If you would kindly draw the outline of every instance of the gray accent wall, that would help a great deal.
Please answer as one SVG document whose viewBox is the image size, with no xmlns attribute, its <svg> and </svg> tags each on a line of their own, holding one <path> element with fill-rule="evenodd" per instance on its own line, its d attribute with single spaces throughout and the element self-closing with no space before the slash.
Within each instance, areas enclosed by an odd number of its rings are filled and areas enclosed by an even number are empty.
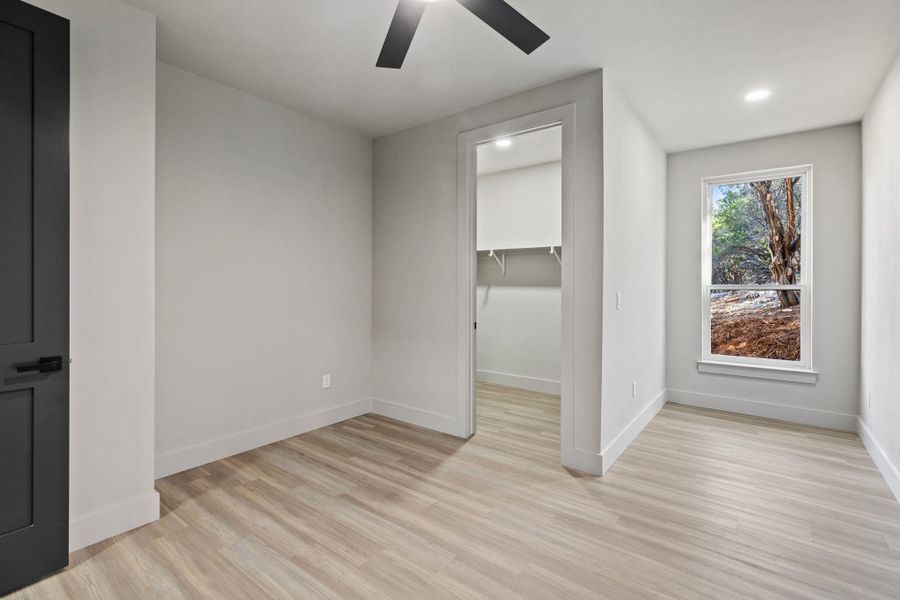
<svg viewBox="0 0 900 600">
<path fill-rule="evenodd" d="M 896 497 L 900 500 L 900 58 L 889 72 L 881 89 L 863 120 L 863 220 L 862 345 L 860 405 L 860 434 Z"/>
<path fill-rule="evenodd" d="M 605 472 L 664 404 L 666 399 L 665 363 L 666 291 L 666 155 L 660 144 L 636 112 L 609 72 L 604 72 L 604 241 L 603 400 L 602 414 L 603 468 Z M 617 292 L 622 304 L 617 308 Z"/>
<path fill-rule="evenodd" d="M 479 253 L 477 265 L 476 312 L 478 325 L 476 337 L 477 380 L 541 392 L 560 394 L 561 352 L 561 266 L 547 248 L 506 252 L 506 276 L 496 261 L 485 253 Z"/>
<path fill-rule="evenodd" d="M 859 400 L 861 219 L 861 132 L 859 123 L 673 154 L 668 157 L 667 374 L 669 400 L 854 431 Z M 813 367 L 819 374 L 816 385 L 700 373 L 697 368 L 701 345 L 701 179 L 705 177 L 806 164 L 814 165 L 813 232 Z"/>
<path fill-rule="evenodd" d="M 368 138 L 161 63 L 158 68 L 157 219 L 157 361 L 156 444 L 158 477 L 307 431 L 323 425 L 368 412 L 370 389 L 372 257 L 372 144 Z M 322 389 L 322 375 L 331 374 L 331 389 Z"/>
<path fill-rule="evenodd" d="M 535 89 L 402 132 L 375 140 L 374 184 L 373 392 L 377 411 L 451 433 L 464 431 L 464 416 L 457 413 L 460 394 L 458 372 L 457 208 L 458 135 L 462 132 L 574 102 L 576 109 L 576 206 L 574 239 L 575 251 L 575 289 L 572 308 L 576 320 L 574 358 L 570 366 L 575 389 L 573 444 L 588 457 L 599 457 L 603 295 L 603 135 L 602 75 L 599 71 Z"/>
</svg>

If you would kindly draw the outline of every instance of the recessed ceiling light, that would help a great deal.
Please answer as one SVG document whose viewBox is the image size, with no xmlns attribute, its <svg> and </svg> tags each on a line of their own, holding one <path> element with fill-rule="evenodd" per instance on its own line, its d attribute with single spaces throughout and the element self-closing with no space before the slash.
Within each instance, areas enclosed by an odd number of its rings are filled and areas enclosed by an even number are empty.
<svg viewBox="0 0 900 600">
<path fill-rule="evenodd" d="M 767 89 L 760 89 L 749 92 L 745 97 L 745 101 L 750 102 L 757 102 L 763 100 L 767 98 L 771 95 L 771 91 Z"/>
<path fill-rule="evenodd" d="M 511 146 L 512 144 L 512 140 L 507 138 L 502 138 L 504 139 L 498 139 L 495 143 L 496 146 L 502 148 L 507 148 Z"/>
</svg>

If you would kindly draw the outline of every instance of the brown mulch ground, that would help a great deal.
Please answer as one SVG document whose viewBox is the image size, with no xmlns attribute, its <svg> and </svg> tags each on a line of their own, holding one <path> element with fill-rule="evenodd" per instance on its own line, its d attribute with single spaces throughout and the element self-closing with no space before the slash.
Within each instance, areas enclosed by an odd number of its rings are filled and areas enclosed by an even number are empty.
<svg viewBox="0 0 900 600">
<path fill-rule="evenodd" d="M 712 324 L 711 331 L 712 343 L 711 348 L 713 354 L 798 361 L 800 357 L 800 307 L 797 306 L 782 310 L 777 301 L 761 301 L 759 296 L 754 297 L 752 293 L 737 293 L 711 299 Z"/>
</svg>

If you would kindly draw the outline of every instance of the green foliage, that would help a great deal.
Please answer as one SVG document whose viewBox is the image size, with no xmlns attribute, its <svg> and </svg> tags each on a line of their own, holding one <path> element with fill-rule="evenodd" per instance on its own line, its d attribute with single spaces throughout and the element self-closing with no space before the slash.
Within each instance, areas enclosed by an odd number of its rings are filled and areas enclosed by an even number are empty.
<svg viewBox="0 0 900 600">
<path fill-rule="evenodd" d="M 732 184 L 718 187 L 715 194 L 712 219 L 713 238 L 712 251 L 712 280 L 714 284 L 763 284 L 769 282 L 771 278 L 768 267 L 767 230 L 764 213 L 754 193 L 747 184 Z"/>
</svg>

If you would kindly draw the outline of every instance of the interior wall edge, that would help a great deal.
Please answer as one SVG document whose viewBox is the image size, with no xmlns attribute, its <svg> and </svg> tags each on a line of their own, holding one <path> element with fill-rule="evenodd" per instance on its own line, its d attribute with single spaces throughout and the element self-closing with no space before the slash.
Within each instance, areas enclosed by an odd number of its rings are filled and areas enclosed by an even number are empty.
<svg viewBox="0 0 900 600">
<path fill-rule="evenodd" d="M 857 415 L 853 414 L 757 401 L 669 388 L 668 393 L 668 401 L 673 403 L 777 420 L 798 424 L 855 433 L 857 429 Z"/>
<path fill-rule="evenodd" d="M 370 399 L 362 399 L 353 402 L 281 421 L 203 442 L 156 456 L 155 471 L 158 479 L 251 450 L 369 413 L 372 406 Z"/>
<path fill-rule="evenodd" d="M 75 551 L 114 536 L 158 520 L 160 515 L 160 499 L 157 490 L 152 490 L 148 493 L 124 502 L 110 506 L 80 517 L 69 520 L 69 552 Z"/>
<path fill-rule="evenodd" d="M 858 434 L 865 448 L 872 459 L 883 478 L 899 503 L 900 501 L 900 468 L 892 462 L 889 456 L 865 422 L 862 417 L 858 417 Z"/>
</svg>

